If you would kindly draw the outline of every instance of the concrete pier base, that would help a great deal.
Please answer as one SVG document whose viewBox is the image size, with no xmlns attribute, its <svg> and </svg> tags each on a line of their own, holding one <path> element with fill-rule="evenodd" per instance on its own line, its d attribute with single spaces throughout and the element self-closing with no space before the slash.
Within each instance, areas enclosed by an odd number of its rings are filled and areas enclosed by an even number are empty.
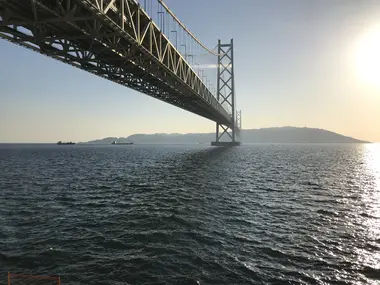
<svg viewBox="0 0 380 285">
<path fill-rule="evenodd" d="M 240 146 L 241 144 L 241 142 L 211 142 L 211 146 L 221 146 L 225 147 L 232 146 Z"/>
</svg>

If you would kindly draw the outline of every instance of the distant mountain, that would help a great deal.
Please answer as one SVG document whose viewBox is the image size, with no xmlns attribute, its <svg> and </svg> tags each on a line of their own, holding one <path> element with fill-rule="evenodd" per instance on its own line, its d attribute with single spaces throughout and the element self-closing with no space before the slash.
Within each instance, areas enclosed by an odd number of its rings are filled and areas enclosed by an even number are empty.
<svg viewBox="0 0 380 285">
<path fill-rule="evenodd" d="M 243 142 L 262 143 L 366 143 L 366 141 L 359 140 L 329 131 L 322 129 L 312 128 L 283 127 L 277 128 L 268 128 L 245 130 L 243 132 Z"/>
<path fill-rule="evenodd" d="M 112 137 L 108 137 L 106 138 L 100 139 L 87 142 L 85 143 L 90 144 L 110 144 L 115 141 L 118 143 L 122 143 L 131 142 L 128 138 L 122 138 Z"/>
<path fill-rule="evenodd" d="M 313 128 L 283 127 L 277 128 L 267 128 L 242 130 L 242 142 L 245 143 L 365 143 L 367 142 L 342 135 L 326 130 Z M 179 144 L 204 143 L 209 144 L 210 142 L 215 140 L 215 133 L 205 133 L 173 134 L 159 133 L 157 134 L 135 134 L 125 138 L 108 137 L 103 139 L 87 142 L 93 144 L 110 144 L 114 141 L 121 142 L 148 143 L 175 143 Z"/>
</svg>

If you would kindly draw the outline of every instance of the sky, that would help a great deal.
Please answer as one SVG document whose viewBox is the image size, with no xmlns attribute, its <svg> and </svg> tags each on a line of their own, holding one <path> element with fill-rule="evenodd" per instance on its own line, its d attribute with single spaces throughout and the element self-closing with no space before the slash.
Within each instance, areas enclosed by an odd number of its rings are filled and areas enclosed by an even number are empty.
<svg viewBox="0 0 380 285">
<path fill-rule="evenodd" d="M 242 109 L 243 129 L 289 126 L 322 128 L 359 139 L 380 142 L 380 0 L 320 0 L 316 1 L 294 0 L 187 0 L 166 0 L 165 2 L 178 17 L 205 45 L 214 48 L 219 38 L 224 42 L 234 39 L 235 80 L 237 109 Z M 59 140 L 84 141 L 106 137 L 124 137 L 136 133 L 179 133 L 214 132 L 216 123 L 94 75 L 0 39 L 0 142 L 55 142 Z"/>
</svg>

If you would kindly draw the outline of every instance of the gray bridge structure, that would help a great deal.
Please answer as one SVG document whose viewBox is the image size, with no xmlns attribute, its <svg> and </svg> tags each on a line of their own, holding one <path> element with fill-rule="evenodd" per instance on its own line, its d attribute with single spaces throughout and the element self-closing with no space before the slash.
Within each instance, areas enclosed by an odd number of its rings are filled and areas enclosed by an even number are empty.
<svg viewBox="0 0 380 285">
<path fill-rule="evenodd" d="M 216 122 L 216 136 L 214 146 L 240 145 L 241 113 L 235 109 L 234 65 L 233 52 L 233 40 L 223 44 L 220 39 L 216 49 L 209 49 L 187 29 L 162 0 L 0 0 L 0 37 L 11 42 L 48 56 L 130 88 Z M 215 57 L 214 64 L 201 64 L 205 54 Z"/>
</svg>

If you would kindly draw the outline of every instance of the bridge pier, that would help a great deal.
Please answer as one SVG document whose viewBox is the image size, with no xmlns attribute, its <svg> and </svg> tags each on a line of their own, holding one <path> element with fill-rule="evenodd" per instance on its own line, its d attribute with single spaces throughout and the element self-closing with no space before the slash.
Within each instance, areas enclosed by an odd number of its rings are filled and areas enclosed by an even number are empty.
<svg viewBox="0 0 380 285">
<path fill-rule="evenodd" d="M 211 146 L 220 146 L 224 147 L 239 146 L 241 145 L 241 142 L 236 141 L 234 142 L 224 142 L 218 141 L 220 142 L 214 141 L 216 142 L 211 142 Z"/>
<path fill-rule="evenodd" d="M 240 146 L 241 111 L 237 112 L 235 109 L 235 99 L 234 76 L 233 49 L 233 40 L 232 38 L 229 44 L 222 44 L 220 40 L 218 42 L 218 53 L 217 76 L 217 100 L 222 104 L 220 105 L 225 106 L 231 116 L 231 124 L 227 126 L 216 121 L 216 140 L 210 144 L 213 146 Z"/>
</svg>

